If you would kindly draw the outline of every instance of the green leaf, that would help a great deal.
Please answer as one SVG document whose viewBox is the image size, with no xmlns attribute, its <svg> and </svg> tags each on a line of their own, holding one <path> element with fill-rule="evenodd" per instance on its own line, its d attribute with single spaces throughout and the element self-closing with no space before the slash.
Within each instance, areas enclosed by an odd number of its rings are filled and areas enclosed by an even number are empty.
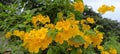
<svg viewBox="0 0 120 54">
<path fill-rule="evenodd" d="M 95 51 L 95 50 L 92 44 L 90 44 L 88 48 L 84 49 L 86 48 L 84 48 L 82 53 L 85 54 L 96 54 Z M 101 54 L 99 52 L 96 53 Z"/>
<path fill-rule="evenodd" d="M 89 30 L 84 33 L 88 35 L 96 36 L 96 32 L 93 30 Z"/>
<path fill-rule="evenodd" d="M 71 38 L 72 41 L 80 43 L 80 42 L 83 43 L 86 41 L 79 35 L 77 35 L 73 38 Z"/>
<path fill-rule="evenodd" d="M 56 35 L 58 32 L 59 31 L 50 29 L 47 34 L 47 36 L 52 36 L 53 39 L 55 39 Z"/>
<path fill-rule="evenodd" d="M 80 1 L 83 2 L 83 0 L 74 0 L 76 3 L 76 1 Z"/>
<path fill-rule="evenodd" d="M 98 25 L 93 29 L 96 30 L 97 29 L 98 30 L 104 27 L 102 25 Z"/>
<path fill-rule="evenodd" d="M 53 52 L 52 48 L 49 48 L 47 52 L 47 54 L 54 54 L 54 50 Z"/>
<path fill-rule="evenodd" d="M 31 11 L 30 10 L 26 10 L 25 12 L 27 15 L 32 13 L 30 13 Z"/>
<path fill-rule="evenodd" d="M 72 54 L 77 54 L 77 50 L 75 49 L 71 49 L 73 50 L 69 53 Z"/>
<path fill-rule="evenodd" d="M 22 28 L 27 26 L 23 24 L 18 24 L 18 27 Z"/>
</svg>

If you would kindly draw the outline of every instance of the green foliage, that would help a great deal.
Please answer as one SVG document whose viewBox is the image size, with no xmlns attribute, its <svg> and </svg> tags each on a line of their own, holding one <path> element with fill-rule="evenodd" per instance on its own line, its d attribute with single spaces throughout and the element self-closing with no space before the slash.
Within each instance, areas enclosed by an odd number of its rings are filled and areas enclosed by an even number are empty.
<svg viewBox="0 0 120 54">
<path fill-rule="evenodd" d="M 71 40 L 78 43 L 84 43 L 85 41 L 81 36 L 77 35 L 76 36 L 70 39 Z"/>
<path fill-rule="evenodd" d="M 56 30 L 48 29 L 50 30 L 48 31 L 47 36 L 49 36 L 50 37 L 51 35 L 54 40 L 56 36 L 56 34 L 59 32 Z"/>
<path fill-rule="evenodd" d="M 119 50 L 120 44 L 118 41 L 118 39 L 119 41 L 118 36 L 111 36 L 110 38 L 109 36 L 107 40 L 109 41 L 105 41 L 104 45 L 103 46 L 107 48 L 105 48 L 106 50 L 109 49 L 111 47 L 116 48 L 118 50 L 118 54 L 120 53 L 120 48 Z"/>
</svg>

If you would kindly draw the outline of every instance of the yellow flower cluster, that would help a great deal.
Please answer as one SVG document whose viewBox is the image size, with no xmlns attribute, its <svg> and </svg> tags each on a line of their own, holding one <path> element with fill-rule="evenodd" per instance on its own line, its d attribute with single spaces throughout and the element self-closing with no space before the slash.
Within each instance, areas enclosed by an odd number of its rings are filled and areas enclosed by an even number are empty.
<svg viewBox="0 0 120 54">
<path fill-rule="evenodd" d="M 89 17 L 88 16 L 87 21 L 92 24 L 95 23 L 94 19 Z"/>
<path fill-rule="evenodd" d="M 14 30 L 13 35 L 15 35 L 19 37 L 20 37 L 21 40 L 23 40 L 25 32 L 24 31 Z"/>
<path fill-rule="evenodd" d="M 8 38 L 12 36 L 10 35 L 18 36 L 23 42 L 23 46 L 27 49 L 28 49 L 29 52 L 34 53 L 38 53 L 39 51 L 39 49 L 44 50 L 47 48 L 48 48 L 49 44 L 53 42 L 51 41 L 55 41 L 57 43 L 63 44 L 64 41 L 68 42 L 69 47 L 70 46 L 73 46 L 77 48 L 81 46 L 84 46 L 84 48 L 88 48 L 90 46 L 88 45 L 93 45 L 94 47 L 99 49 L 101 52 L 103 54 L 112 53 L 110 54 L 114 53 L 112 54 L 116 53 L 117 54 L 117 53 L 116 49 L 111 48 L 109 51 L 108 53 L 108 51 L 104 51 L 104 47 L 100 45 L 102 41 L 103 37 L 103 34 L 96 29 L 97 30 L 93 30 L 95 34 L 90 34 L 89 32 L 91 29 L 90 25 L 86 24 L 89 23 L 93 24 L 95 23 L 94 19 L 89 17 L 86 19 L 85 19 L 78 21 L 75 19 L 75 15 L 71 13 L 68 17 L 67 19 L 62 19 L 63 15 L 62 16 L 62 11 L 58 17 L 62 20 L 60 20 L 54 24 L 50 23 L 50 20 L 48 16 L 47 17 L 43 16 L 40 14 L 36 16 L 35 15 L 32 19 L 32 22 L 34 26 L 38 26 L 37 25 L 38 22 L 43 23 L 44 26 L 39 29 L 33 29 L 28 32 L 16 30 L 13 31 L 13 35 L 11 32 L 9 32 L 6 34 L 6 38 Z M 47 36 L 49 28 L 50 29 L 54 30 L 52 31 L 57 30 L 57 33 L 54 40 L 52 37 L 53 36 Z M 86 42 L 76 42 L 71 39 L 71 38 L 75 38 L 77 36 L 81 37 L 81 39 L 82 39 Z M 78 50 L 79 53 L 83 53 L 82 52 L 81 48 L 80 50 Z M 45 23 L 48 22 L 47 24 Z M 78 26 L 79 25 L 81 26 Z"/>
<path fill-rule="evenodd" d="M 98 12 L 104 14 L 108 11 L 110 11 L 114 12 L 115 11 L 115 7 L 112 5 L 113 6 L 102 5 L 102 6 L 98 8 Z"/>
<path fill-rule="evenodd" d="M 79 1 L 78 1 L 73 4 L 73 5 L 75 9 L 76 10 L 82 13 L 84 10 L 84 6 L 83 2 Z"/>
<path fill-rule="evenodd" d="M 101 43 L 103 38 L 103 34 L 100 32 L 96 30 L 95 32 L 97 33 L 95 35 L 91 34 L 86 34 L 86 32 L 90 30 L 91 27 L 85 23 L 87 22 L 87 21 L 92 24 L 95 23 L 93 18 L 88 17 L 86 20 L 81 20 L 80 23 L 82 26 L 82 30 L 77 29 L 79 30 L 75 32 L 78 32 L 77 36 L 78 35 L 79 35 L 86 41 L 84 43 L 78 42 L 80 43 L 76 42 L 72 41 L 73 40 L 68 40 L 68 43 L 70 46 L 79 47 L 82 45 L 84 45 L 84 48 L 86 48 L 91 44 L 93 44 L 94 47 L 100 46 Z M 71 31 L 70 28 L 69 31 Z M 77 25 L 76 27 L 78 27 Z M 67 34 L 67 33 L 66 32 L 66 34 Z"/>
<path fill-rule="evenodd" d="M 102 51 L 101 54 L 117 54 L 117 50 L 115 48 L 111 48 L 107 51 Z"/>
<path fill-rule="evenodd" d="M 35 26 L 39 25 L 36 23 L 39 22 L 40 22 L 44 24 L 48 22 L 49 24 L 50 22 L 50 20 L 48 16 L 42 16 L 42 14 L 38 14 L 40 15 L 35 16 L 32 18 L 32 22 L 34 25 Z"/>
<path fill-rule="evenodd" d="M 47 35 L 48 29 L 46 28 L 42 28 L 37 30 L 35 29 L 32 30 L 28 33 L 27 31 L 24 35 L 23 44 L 23 46 L 29 50 L 31 52 L 33 52 L 38 53 L 40 48 L 43 50 L 47 48 L 50 43 L 52 42 L 52 38 L 47 36 L 46 33 Z"/>
<path fill-rule="evenodd" d="M 49 28 L 46 28 L 42 27 L 42 28 L 37 30 L 35 29 L 34 29 L 29 32 L 27 32 L 16 30 L 15 29 L 12 35 L 14 35 L 20 37 L 21 40 L 23 40 L 23 46 L 27 49 L 28 49 L 29 52 L 34 53 L 38 53 L 39 52 L 39 48 L 40 49 L 44 50 L 49 47 L 47 46 L 52 42 L 52 38 L 47 36 L 46 33 L 47 35 L 48 29 Z M 9 32 L 6 34 L 7 38 L 11 35 L 10 34 Z"/>
<path fill-rule="evenodd" d="M 73 14 L 70 18 L 62 21 L 57 22 L 55 26 L 55 29 L 59 30 L 61 32 L 58 32 L 56 36 L 55 41 L 60 43 L 61 44 L 65 41 L 66 41 L 78 34 L 79 34 L 79 29 L 78 25 L 79 21 L 77 21 L 73 18 L 75 18 Z"/>
</svg>

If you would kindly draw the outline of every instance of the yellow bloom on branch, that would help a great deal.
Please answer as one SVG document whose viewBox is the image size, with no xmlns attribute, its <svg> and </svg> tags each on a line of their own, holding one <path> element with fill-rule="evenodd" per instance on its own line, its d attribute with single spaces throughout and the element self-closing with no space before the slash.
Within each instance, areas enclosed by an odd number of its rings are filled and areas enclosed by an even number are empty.
<svg viewBox="0 0 120 54">
<path fill-rule="evenodd" d="M 114 12 L 115 8 L 112 4 L 112 6 L 102 5 L 102 6 L 98 8 L 98 12 L 104 14 L 108 11 L 110 11 Z"/>
<path fill-rule="evenodd" d="M 23 46 L 27 49 L 28 49 L 29 52 L 34 53 L 38 53 L 39 51 L 39 49 L 44 50 L 47 48 L 48 48 L 48 46 L 52 41 L 52 37 L 49 37 L 47 36 L 48 28 L 45 28 L 43 27 L 39 29 L 33 29 L 29 31 L 31 32 L 27 32 L 16 30 L 13 32 L 13 35 L 18 36 L 22 41 L 23 39 Z M 8 32 L 8 34 L 9 34 L 9 33 Z"/>
<path fill-rule="evenodd" d="M 57 24 L 55 26 L 56 29 L 61 30 L 61 29 L 68 30 L 70 26 L 70 21 L 66 20 L 67 21 L 63 21 L 57 22 Z"/>
<path fill-rule="evenodd" d="M 97 46 L 98 50 L 103 51 L 104 49 L 104 47 L 99 45 Z"/>
<path fill-rule="evenodd" d="M 7 32 L 5 36 L 6 38 L 10 38 L 12 34 L 11 32 Z"/>
<path fill-rule="evenodd" d="M 84 10 L 84 6 L 83 2 L 79 1 L 78 1 L 73 4 L 73 5 L 75 9 L 76 10 L 82 13 Z"/>
<path fill-rule="evenodd" d="M 41 14 L 38 15 L 33 17 L 32 18 L 32 22 L 34 26 L 37 26 L 39 21 L 40 22 L 43 24 L 48 23 L 50 23 L 50 20 L 48 16 L 44 16 Z"/>
<path fill-rule="evenodd" d="M 110 9 L 111 9 L 112 12 L 116 11 L 115 10 L 115 6 L 112 5 Z"/>
<path fill-rule="evenodd" d="M 82 19 L 80 22 L 80 24 L 85 24 L 86 22 L 86 20 Z"/>
<path fill-rule="evenodd" d="M 89 17 L 88 16 L 87 21 L 92 24 L 95 23 L 94 19 Z"/>
<path fill-rule="evenodd" d="M 86 24 L 82 24 L 82 30 L 84 31 L 88 31 L 91 27 L 90 26 Z"/>
<path fill-rule="evenodd" d="M 117 54 L 117 50 L 113 48 L 109 48 L 111 49 L 109 50 L 110 54 Z"/>
<path fill-rule="evenodd" d="M 111 54 L 107 51 L 102 51 L 101 54 Z"/>
</svg>

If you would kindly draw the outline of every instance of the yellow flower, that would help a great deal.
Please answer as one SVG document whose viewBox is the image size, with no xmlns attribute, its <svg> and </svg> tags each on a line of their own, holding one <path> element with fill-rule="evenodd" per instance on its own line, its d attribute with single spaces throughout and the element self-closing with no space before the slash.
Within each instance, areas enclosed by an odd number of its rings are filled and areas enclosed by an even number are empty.
<svg viewBox="0 0 120 54">
<path fill-rule="evenodd" d="M 80 22 L 80 24 L 83 24 L 87 21 L 83 19 L 82 19 Z"/>
<path fill-rule="evenodd" d="M 83 24 L 82 25 L 82 30 L 84 31 L 88 31 L 91 27 L 89 25 Z"/>
<path fill-rule="evenodd" d="M 25 31 L 14 30 L 13 35 L 20 37 L 21 40 L 23 40 L 23 37 L 25 33 L 23 32 Z"/>
<path fill-rule="evenodd" d="M 40 22 L 44 24 L 46 23 L 50 23 L 50 20 L 48 16 L 44 16 L 41 14 L 38 15 L 33 17 L 32 18 L 32 22 L 34 26 L 37 26 L 38 25 L 37 22 Z"/>
<path fill-rule="evenodd" d="M 46 50 L 44 49 L 48 48 L 48 46 L 52 41 L 52 37 L 49 37 L 46 35 L 48 31 L 48 28 L 41 27 L 43 28 L 39 29 L 34 29 L 29 31 L 31 32 L 27 32 L 16 30 L 14 31 L 13 34 L 19 37 L 20 37 L 21 40 L 23 40 L 23 46 L 27 49 L 28 49 L 29 52 L 34 53 L 38 53 L 39 51 L 39 49 Z"/>
<path fill-rule="evenodd" d="M 48 37 L 46 36 L 44 40 L 40 41 L 42 42 L 38 44 L 41 44 L 41 49 L 44 50 L 47 48 L 48 48 L 49 44 L 52 43 L 52 37 Z"/>
<path fill-rule="evenodd" d="M 70 21 L 66 20 L 67 21 L 63 21 L 57 22 L 57 24 L 55 26 L 56 29 L 61 30 L 61 29 L 68 30 L 70 26 Z"/>
<path fill-rule="evenodd" d="M 37 17 L 33 16 L 35 17 L 32 17 L 32 22 L 34 26 L 37 26 L 37 24 L 36 24 L 38 20 Z"/>
<path fill-rule="evenodd" d="M 102 6 L 98 8 L 98 12 L 103 14 L 107 12 L 107 11 L 111 11 L 114 12 L 115 7 L 112 5 L 111 7 L 104 4 L 103 6 L 102 4 Z"/>
<path fill-rule="evenodd" d="M 78 49 L 80 50 L 77 50 L 77 54 L 82 54 L 82 49 Z"/>
<path fill-rule="evenodd" d="M 10 38 L 12 34 L 11 32 L 7 32 L 5 36 L 6 38 Z"/>
<path fill-rule="evenodd" d="M 102 51 L 101 54 L 108 54 L 110 53 L 106 51 Z"/>
<path fill-rule="evenodd" d="M 95 23 L 93 18 L 88 17 L 87 20 L 88 22 L 92 24 Z"/>
<path fill-rule="evenodd" d="M 99 32 L 96 36 L 91 36 L 91 39 L 92 41 L 95 48 L 96 46 L 101 44 L 103 38 L 103 34 Z"/>
<path fill-rule="evenodd" d="M 105 5 L 102 5 L 102 6 L 98 8 L 98 12 L 99 12 L 103 14 L 107 11 L 108 11 L 108 9 L 109 7 Z"/>
<path fill-rule="evenodd" d="M 44 24 L 48 22 L 49 24 L 50 22 L 50 20 L 48 16 L 44 17 L 46 16 L 42 16 L 45 18 L 39 18 L 39 21 Z"/>
<path fill-rule="evenodd" d="M 84 43 L 84 48 L 86 48 L 91 44 L 88 43 Z"/>
<path fill-rule="evenodd" d="M 68 41 L 70 38 L 75 37 L 75 36 L 80 34 L 79 28 L 78 25 L 73 25 L 70 27 L 69 25 L 69 28 L 65 30 L 60 31 L 62 32 L 58 32 L 58 34 L 56 36 L 55 41 L 60 43 L 61 45 L 64 41 Z M 67 25 L 66 24 L 66 26 L 67 26 Z M 62 27 L 62 26 L 61 25 L 61 27 Z M 63 26 L 63 28 L 64 28 L 64 27 Z"/>
<path fill-rule="evenodd" d="M 67 48 L 67 51 L 71 51 L 73 49 L 71 48 Z"/>
<path fill-rule="evenodd" d="M 78 1 L 73 4 L 73 5 L 75 9 L 76 10 L 81 12 L 81 14 L 84 10 L 84 6 L 83 2 L 79 1 Z"/>
<path fill-rule="evenodd" d="M 59 33 L 56 35 L 55 42 L 57 42 L 61 44 L 63 44 L 64 40 L 62 36 L 64 36 L 60 33 Z"/>
<path fill-rule="evenodd" d="M 116 11 L 115 10 L 115 6 L 112 5 L 110 9 L 111 9 L 112 12 Z"/>
<path fill-rule="evenodd" d="M 113 48 L 109 48 L 111 49 L 109 50 L 110 54 L 117 54 L 117 50 Z"/>
<path fill-rule="evenodd" d="M 50 28 L 54 29 L 52 28 L 54 28 L 54 24 L 45 24 L 45 27 Z"/>
<path fill-rule="evenodd" d="M 86 42 L 84 44 L 84 48 L 87 48 L 92 42 L 90 36 L 83 36 L 83 37 Z"/>
<path fill-rule="evenodd" d="M 101 51 L 105 50 L 104 49 L 104 47 L 99 45 L 96 47 Z"/>
<path fill-rule="evenodd" d="M 39 31 L 35 33 L 39 33 L 38 34 L 40 37 L 40 39 L 44 39 L 48 31 L 48 29 L 47 28 L 43 28 L 42 26 L 42 28 L 38 30 Z M 37 36 L 37 35 L 36 34 L 36 36 Z"/>
</svg>

